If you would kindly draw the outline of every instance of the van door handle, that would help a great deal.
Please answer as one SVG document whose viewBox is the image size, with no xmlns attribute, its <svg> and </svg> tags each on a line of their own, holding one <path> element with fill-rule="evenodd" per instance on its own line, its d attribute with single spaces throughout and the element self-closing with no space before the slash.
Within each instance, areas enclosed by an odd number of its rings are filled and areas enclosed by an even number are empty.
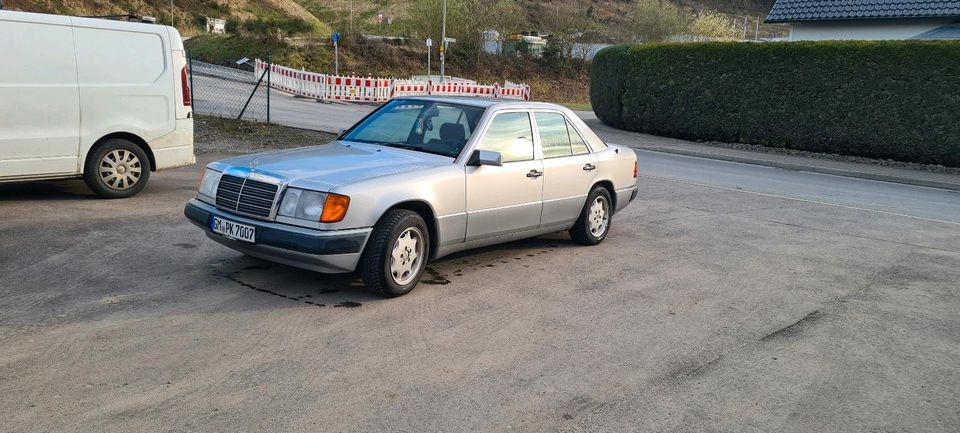
<svg viewBox="0 0 960 433">
<path fill-rule="evenodd" d="M 585 165 L 584 165 L 582 169 L 585 171 L 591 171 L 597 168 L 592 164 L 588 163 Z"/>
<path fill-rule="evenodd" d="M 534 179 L 538 178 L 543 175 L 543 172 L 535 169 L 529 171 L 526 175 L 529 178 Z"/>
</svg>

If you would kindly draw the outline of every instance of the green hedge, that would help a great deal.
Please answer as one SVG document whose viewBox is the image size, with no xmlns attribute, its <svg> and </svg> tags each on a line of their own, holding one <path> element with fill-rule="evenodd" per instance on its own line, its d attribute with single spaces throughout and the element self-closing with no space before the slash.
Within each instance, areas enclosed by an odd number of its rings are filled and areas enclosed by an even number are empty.
<svg viewBox="0 0 960 433">
<path fill-rule="evenodd" d="M 600 50 L 593 62 L 590 100 L 600 121 L 618 128 L 683 138 L 748 143 L 813 151 L 926 163 L 960 166 L 960 43 L 947 41 L 847 41 L 839 42 L 711 43 L 622 45 Z"/>
</svg>

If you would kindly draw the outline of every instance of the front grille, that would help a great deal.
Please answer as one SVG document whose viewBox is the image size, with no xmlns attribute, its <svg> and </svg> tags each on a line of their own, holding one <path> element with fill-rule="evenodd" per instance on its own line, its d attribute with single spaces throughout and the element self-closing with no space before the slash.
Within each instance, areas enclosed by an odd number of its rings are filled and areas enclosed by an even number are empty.
<svg viewBox="0 0 960 433">
<path fill-rule="evenodd" d="M 274 184 L 223 174 L 217 189 L 216 203 L 218 207 L 254 216 L 265 218 L 269 218 L 279 186 Z"/>
</svg>

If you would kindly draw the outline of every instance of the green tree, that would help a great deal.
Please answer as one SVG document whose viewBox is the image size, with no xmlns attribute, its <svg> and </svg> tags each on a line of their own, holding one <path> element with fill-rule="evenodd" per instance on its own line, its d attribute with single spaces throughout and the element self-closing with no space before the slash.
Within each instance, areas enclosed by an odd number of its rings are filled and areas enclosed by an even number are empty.
<svg viewBox="0 0 960 433">
<path fill-rule="evenodd" d="M 628 39 L 637 42 L 661 41 L 682 31 L 682 11 L 671 2 L 665 2 L 661 0 L 636 0 L 629 9 Z"/>
</svg>

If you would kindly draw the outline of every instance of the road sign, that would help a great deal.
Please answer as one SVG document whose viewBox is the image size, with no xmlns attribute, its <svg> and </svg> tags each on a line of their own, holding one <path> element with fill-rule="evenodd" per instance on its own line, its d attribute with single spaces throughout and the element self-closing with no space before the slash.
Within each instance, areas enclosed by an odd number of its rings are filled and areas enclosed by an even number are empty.
<svg viewBox="0 0 960 433">
<path fill-rule="evenodd" d="M 340 37 L 339 32 L 334 32 L 332 35 L 332 40 L 335 45 L 338 43 Z"/>
<path fill-rule="evenodd" d="M 426 41 L 426 46 L 428 47 L 432 47 L 433 43 L 432 39 L 431 38 L 427 38 Z"/>
<path fill-rule="evenodd" d="M 384 15 L 382 11 L 381 10 L 378 14 L 377 19 L 378 19 L 378 23 L 382 23 L 384 18 Z"/>
</svg>

